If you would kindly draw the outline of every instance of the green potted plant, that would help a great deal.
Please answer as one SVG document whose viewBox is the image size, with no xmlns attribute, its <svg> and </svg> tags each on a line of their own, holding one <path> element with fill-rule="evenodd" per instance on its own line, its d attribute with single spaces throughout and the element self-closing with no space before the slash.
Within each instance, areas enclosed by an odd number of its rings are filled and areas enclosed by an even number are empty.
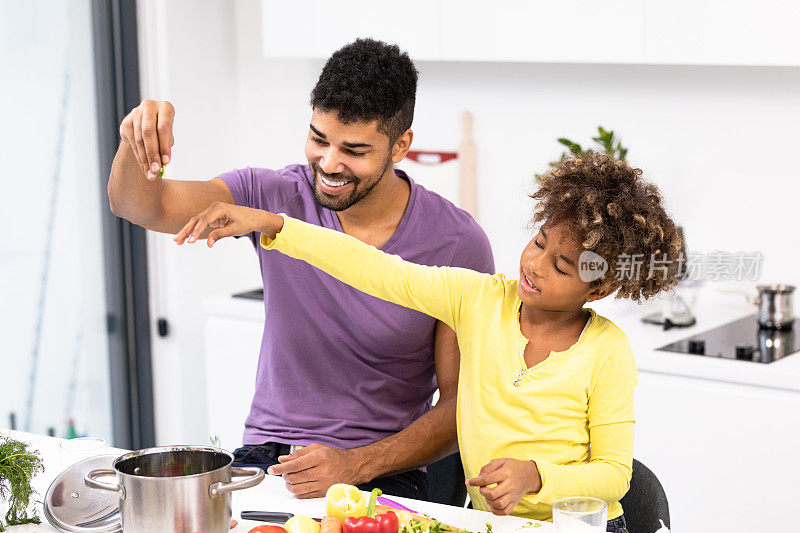
<svg viewBox="0 0 800 533">
<path fill-rule="evenodd" d="M 628 149 L 622 146 L 621 142 L 615 135 L 613 130 L 606 130 L 602 126 L 598 126 L 598 135 L 591 138 L 599 146 L 599 150 L 619 160 L 625 161 Z M 550 166 L 554 166 L 570 156 L 579 157 L 587 152 L 592 150 L 592 148 L 584 149 L 580 144 L 576 143 L 569 139 L 561 137 L 556 140 L 566 147 L 568 151 L 563 151 L 557 161 L 550 162 Z M 540 180 L 541 174 L 535 174 L 536 178 Z"/>
</svg>

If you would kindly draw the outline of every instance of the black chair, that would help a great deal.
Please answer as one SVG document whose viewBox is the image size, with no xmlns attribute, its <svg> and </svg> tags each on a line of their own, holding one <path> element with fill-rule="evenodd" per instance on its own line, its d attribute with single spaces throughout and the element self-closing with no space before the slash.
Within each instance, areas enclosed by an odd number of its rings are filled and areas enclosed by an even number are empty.
<svg viewBox="0 0 800 533">
<path fill-rule="evenodd" d="M 460 456 L 457 452 L 432 464 L 427 467 L 428 489 L 428 500 L 432 502 L 463 507 L 466 501 L 467 492 L 464 473 Z"/>
<path fill-rule="evenodd" d="M 665 492 L 659 480 L 651 470 L 639 461 L 633 459 L 632 477 L 629 490 L 624 497 L 620 500 L 629 532 L 634 533 L 653 533 L 661 527 L 659 519 L 663 521 L 666 526 L 670 527 L 669 507 Z"/>
</svg>

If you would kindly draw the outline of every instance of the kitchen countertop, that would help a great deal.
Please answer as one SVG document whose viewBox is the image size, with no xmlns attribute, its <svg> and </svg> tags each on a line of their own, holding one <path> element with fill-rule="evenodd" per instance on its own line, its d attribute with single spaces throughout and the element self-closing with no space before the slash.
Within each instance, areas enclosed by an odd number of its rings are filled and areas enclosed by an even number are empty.
<svg viewBox="0 0 800 533">
<path fill-rule="evenodd" d="M 639 371 L 695 378 L 796 392 L 800 392 L 800 353 L 795 353 L 768 364 L 662 351 L 657 348 L 757 313 L 756 305 L 747 303 L 743 295 L 718 291 L 713 285 L 699 288 L 695 314 L 697 321 L 693 327 L 675 328 L 665 331 L 660 326 L 643 323 L 641 317 L 658 310 L 658 302 L 651 302 L 640 306 L 632 302 L 607 299 L 590 305 L 600 314 L 609 318 L 627 334 L 633 348 Z"/>
<path fill-rule="evenodd" d="M 709 380 L 796 392 L 800 392 L 800 354 L 796 353 L 769 364 L 659 351 L 659 347 L 756 313 L 757 309 L 754 305 L 747 303 L 743 295 L 720 292 L 715 284 L 710 283 L 698 288 L 698 296 L 695 311 L 697 322 L 694 326 L 686 328 L 674 328 L 664 331 L 660 326 L 642 323 L 641 317 L 658 310 L 659 302 L 655 301 L 640 305 L 627 301 L 620 301 L 609 298 L 587 305 L 618 325 L 628 336 L 634 351 L 639 371 Z M 228 297 L 207 298 L 204 306 L 206 314 L 264 322 L 264 305 L 262 301 L 249 299 Z"/>
<path fill-rule="evenodd" d="M 324 498 L 308 499 L 301 500 L 286 490 L 283 478 L 267 475 L 259 486 L 232 493 L 233 518 L 238 520 L 239 524 L 231 531 L 235 533 L 248 531 L 252 528 L 265 523 L 238 519 L 241 510 L 281 511 L 315 517 L 324 516 Z M 523 518 L 507 516 L 498 516 L 481 511 L 391 496 L 397 501 L 410 508 L 433 517 L 447 524 L 477 532 L 485 531 L 487 523 L 492 525 L 494 533 L 504 533 L 537 531 L 546 532 L 555 530 L 552 524 L 544 522 L 536 522 Z M 34 479 L 33 485 L 42 499 L 51 482 L 64 469 L 75 461 L 61 454 L 59 446 L 63 439 L 1 429 L 0 433 L 15 439 L 31 443 L 33 447 L 41 452 L 45 467 L 45 472 Z M 7 530 L 12 533 L 21 533 L 49 531 L 57 531 L 47 522 L 42 513 L 41 504 L 36 504 L 43 524 L 15 526 Z M 101 454 L 123 454 L 128 450 L 105 448 Z"/>
</svg>

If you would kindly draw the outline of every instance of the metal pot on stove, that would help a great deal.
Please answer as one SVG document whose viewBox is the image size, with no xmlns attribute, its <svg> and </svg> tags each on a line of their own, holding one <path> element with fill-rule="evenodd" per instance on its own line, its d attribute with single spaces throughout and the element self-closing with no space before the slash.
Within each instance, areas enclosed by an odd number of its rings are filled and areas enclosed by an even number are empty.
<svg viewBox="0 0 800 533">
<path fill-rule="evenodd" d="M 261 482 L 266 474 L 259 468 L 232 468 L 233 456 L 228 452 L 217 448 L 197 446 L 169 446 L 139 450 L 121 456 L 114 460 L 112 469 L 96 469 L 87 473 L 83 481 L 88 488 L 119 493 L 122 528 L 125 533 L 148 533 L 159 531 L 182 533 L 201 531 L 208 533 L 224 533 L 230 530 L 231 508 L 231 492 L 255 486 Z M 97 481 L 104 476 L 116 476 L 116 483 Z M 240 481 L 232 482 L 232 477 L 248 476 Z"/>
<path fill-rule="evenodd" d="M 760 325 L 764 328 L 782 330 L 791 328 L 794 320 L 793 309 L 793 293 L 796 286 L 780 284 L 773 284 L 769 285 L 762 285 L 756 286 L 759 294 L 754 303 L 758 306 L 758 320 Z"/>
</svg>

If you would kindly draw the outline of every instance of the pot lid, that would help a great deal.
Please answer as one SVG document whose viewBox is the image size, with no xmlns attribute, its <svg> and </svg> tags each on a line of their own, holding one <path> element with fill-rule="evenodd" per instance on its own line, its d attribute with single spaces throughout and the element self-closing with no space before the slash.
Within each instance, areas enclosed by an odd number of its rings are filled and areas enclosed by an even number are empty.
<svg viewBox="0 0 800 533">
<path fill-rule="evenodd" d="M 56 477 L 47 490 L 44 500 L 44 516 L 53 527 L 62 532 L 93 533 L 122 532 L 121 519 L 119 508 L 120 501 L 118 493 L 88 488 L 84 482 L 84 477 L 89 471 L 97 469 L 112 469 L 114 460 L 119 456 L 113 455 L 100 455 L 83 460 L 70 466 Z"/>
</svg>

